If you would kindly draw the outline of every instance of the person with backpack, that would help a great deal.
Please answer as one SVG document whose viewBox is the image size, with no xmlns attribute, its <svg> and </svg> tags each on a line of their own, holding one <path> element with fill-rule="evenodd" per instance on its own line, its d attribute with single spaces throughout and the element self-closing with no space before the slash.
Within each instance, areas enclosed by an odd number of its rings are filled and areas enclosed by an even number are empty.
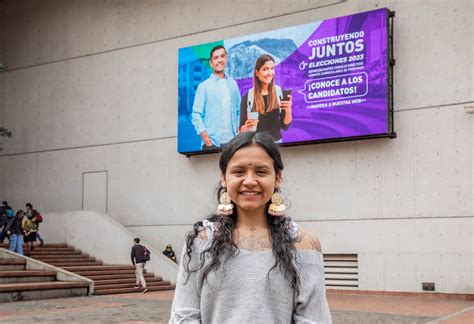
<svg viewBox="0 0 474 324">
<path fill-rule="evenodd" d="M 14 210 L 9 206 L 7 201 L 3 201 L 1 206 L 0 207 L 0 243 L 3 243 L 6 237 L 5 233 L 4 235 L 4 230 L 9 221 L 14 218 Z"/>
<path fill-rule="evenodd" d="M 36 246 L 37 234 L 38 227 L 37 218 L 36 214 L 33 214 L 30 219 L 29 217 L 24 220 L 22 225 L 24 238 L 24 242 L 27 243 L 27 250 L 25 254 L 25 255 L 30 256 L 32 251 L 35 247 Z"/>
<path fill-rule="evenodd" d="M 134 238 L 134 245 L 131 250 L 131 260 L 133 265 L 135 266 L 136 284 L 135 288 L 139 289 L 141 284 L 142 289 L 142 293 L 146 293 L 148 291 L 145 279 L 143 274 L 146 262 L 150 260 L 150 253 L 148 249 L 144 246 L 139 244 L 140 242 L 140 238 Z"/>
<path fill-rule="evenodd" d="M 0 207 L 0 216 L 1 216 L 5 215 L 6 217 L 6 205 L 7 205 L 9 204 L 5 201 L 3 201 L 1 206 Z"/>
<path fill-rule="evenodd" d="M 7 201 L 3 201 L 2 204 L 2 206 L 0 208 L 0 215 L 6 215 L 8 219 L 12 219 L 15 215 L 13 208 L 10 206 L 9 206 Z"/>
<path fill-rule="evenodd" d="M 35 218 L 35 223 L 37 228 L 36 232 L 36 236 L 35 238 L 40 242 L 40 246 L 44 246 L 44 241 L 41 236 L 39 232 L 39 225 L 42 221 L 43 223 L 43 218 L 41 214 L 35 209 L 34 209 L 32 204 L 30 203 L 26 203 L 26 208 L 27 212 L 26 212 L 28 219 L 33 219 L 34 216 Z"/>
<path fill-rule="evenodd" d="M 3 243 L 5 239 L 6 236 L 4 235 L 3 230 L 7 224 L 8 222 L 6 206 L 4 206 L 8 203 L 6 201 L 2 201 L 2 206 L 0 206 L 0 243 Z"/>
<path fill-rule="evenodd" d="M 9 237 L 9 250 L 18 254 L 23 255 L 23 233 L 22 224 L 23 218 L 25 214 L 23 210 L 18 210 L 15 216 L 9 221 L 4 230 L 5 235 Z"/>
<path fill-rule="evenodd" d="M 0 212 L 0 244 L 4 244 L 3 243 L 6 237 L 3 232 L 3 230 L 8 223 L 8 219 L 5 213 Z"/>
</svg>

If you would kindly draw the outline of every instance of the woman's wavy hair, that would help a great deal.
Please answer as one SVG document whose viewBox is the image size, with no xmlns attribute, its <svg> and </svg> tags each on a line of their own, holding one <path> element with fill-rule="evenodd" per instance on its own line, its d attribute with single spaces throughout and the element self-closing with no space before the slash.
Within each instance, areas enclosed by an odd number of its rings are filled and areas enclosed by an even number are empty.
<svg viewBox="0 0 474 324">
<path fill-rule="evenodd" d="M 25 213 L 24 211 L 20 209 L 21 210 L 18 210 L 15 216 L 16 218 L 21 219 L 24 217 Z"/>
<path fill-rule="evenodd" d="M 267 105 L 265 104 L 262 93 L 262 87 L 261 83 L 256 74 L 262 67 L 265 63 L 270 61 L 275 63 L 274 59 L 271 55 L 267 54 L 263 54 L 257 58 L 254 69 L 253 78 L 254 95 L 253 104 L 253 110 L 261 114 L 265 114 L 279 107 L 278 95 L 277 94 L 274 83 L 274 77 L 269 85 L 268 92 L 268 98 Z"/>
<path fill-rule="evenodd" d="M 186 240 L 186 250 L 187 260 L 184 265 L 189 277 L 192 272 L 196 272 L 204 267 L 202 274 L 201 283 L 203 283 L 210 271 L 216 271 L 226 259 L 238 255 L 239 249 L 233 240 L 232 235 L 236 225 L 237 216 L 236 207 L 233 212 L 230 216 L 213 215 L 208 218 L 209 222 L 216 222 L 214 236 L 209 247 L 201 252 L 197 265 L 190 269 L 191 256 L 194 240 L 199 236 L 199 232 L 203 230 L 203 222 L 201 221 L 194 224 L 194 229 L 188 233 Z M 275 263 L 269 271 L 267 275 L 267 281 L 271 271 L 277 269 L 282 270 L 285 277 L 289 280 L 296 295 L 299 293 L 299 286 L 300 280 L 295 260 L 296 252 L 294 244 L 295 238 L 291 237 L 289 230 L 291 218 L 284 216 L 275 217 L 268 214 L 268 208 L 265 208 L 273 254 L 275 258 Z M 264 133 L 245 132 L 239 134 L 224 147 L 219 162 L 221 173 L 225 174 L 229 162 L 233 156 L 239 149 L 253 145 L 258 145 L 264 149 L 273 160 L 274 169 L 277 175 L 283 170 L 283 165 L 278 147 L 274 142 L 271 136 Z M 217 193 L 217 201 L 223 189 L 220 184 Z M 205 265 L 207 259 L 209 262 Z M 271 203 L 268 201 L 267 206 Z"/>
</svg>

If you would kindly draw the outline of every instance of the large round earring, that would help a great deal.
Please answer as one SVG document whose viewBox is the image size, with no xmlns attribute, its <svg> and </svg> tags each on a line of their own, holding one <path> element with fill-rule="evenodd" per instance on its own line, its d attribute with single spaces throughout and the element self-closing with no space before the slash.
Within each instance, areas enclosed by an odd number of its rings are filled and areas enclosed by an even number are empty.
<svg viewBox="0 0 474 324">
<path fill-rule="evenodd" d="M 283 203 L 283 199 L 280 194 L 280 190 L 276 187 L 274 194 L 273 194 L 271 199 L 271 203 L 268 208 L 268 213 L 273 216 L 282 216 L 284 211 L 286 210 L 286 206 Z"/>
<path fill-rule="evenodd" d="M 233 205 L 230 196 L 227 192 L 225 188 L 223 188 L 223 192 L 221 194 L 219 199 L 220 203 L 218 206 L 217 210 L 217 214 L 225 216 L 228 216 L 232 214 L 233 210 Z"/>
</svg>

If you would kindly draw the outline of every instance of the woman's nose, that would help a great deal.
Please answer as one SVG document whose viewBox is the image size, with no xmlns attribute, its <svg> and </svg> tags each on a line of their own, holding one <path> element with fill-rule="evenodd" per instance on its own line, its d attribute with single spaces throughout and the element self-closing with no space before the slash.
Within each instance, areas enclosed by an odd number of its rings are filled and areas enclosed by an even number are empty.
<svg viewBox="0 0 474 324">
<path fill-rule="evenodd" d="M 252 173 L 247 173 L 247 174 L 244 179 L 243 183 L 246 185 L 256 184 L 254 183 L 256 183 L 256 179 L 254 174 Z"/>
</svg>

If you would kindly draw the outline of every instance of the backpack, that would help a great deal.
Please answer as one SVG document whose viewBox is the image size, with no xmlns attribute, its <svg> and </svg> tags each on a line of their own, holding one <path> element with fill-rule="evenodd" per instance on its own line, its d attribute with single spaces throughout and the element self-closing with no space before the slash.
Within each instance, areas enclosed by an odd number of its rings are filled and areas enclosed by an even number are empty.
<svg viewBox="0 0 474 324">
<path fill-rule="evenodd" d="M 37 223 L 39 223 L 43 222 L 43 218 L 41 214 L 40 213 L 36 211 L 35 215 L 37 218 Z"/>
<path fill-rule="evenodd" d="M 10 218 L 14 217 L 14 210 L 11 208 L 10 208 L 6 210 L 6 214 L 8 218 Z"/>
<path fill-rule="evenodd" d="M 150 256 L 151 252 L 144 246 L 143 247 L 143 260 L 146 261 L 150 261 Z"/>
</svg>

